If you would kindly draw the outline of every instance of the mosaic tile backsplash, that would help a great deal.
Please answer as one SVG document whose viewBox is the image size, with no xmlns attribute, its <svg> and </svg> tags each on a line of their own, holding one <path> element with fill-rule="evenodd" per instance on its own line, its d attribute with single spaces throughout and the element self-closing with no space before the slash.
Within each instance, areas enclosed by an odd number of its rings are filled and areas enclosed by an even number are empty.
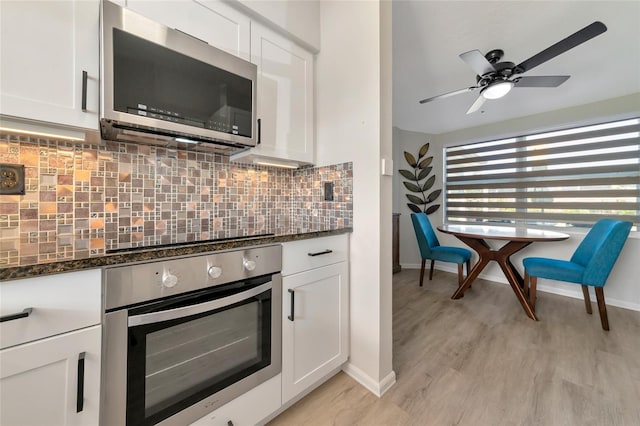
<svg viewBox="0 0 640 426">
<path fill-rule="evenodd" d="M 112 249 L 272 233 L 277 235 L 338 229 L 352 226 L 353 163 L 294 170 L 231 163 L 227 157 L 216 154 L 114 142 L 105 142 L 99 146 L 10 134 L 0 134 L 0 163 L 25 165 L 26 195 L 0 195 L 0 267 L 32 264 L 99 256 Z M 334 201 L 324 201 L 324 182 L 334 182 Z"/>
</svg>

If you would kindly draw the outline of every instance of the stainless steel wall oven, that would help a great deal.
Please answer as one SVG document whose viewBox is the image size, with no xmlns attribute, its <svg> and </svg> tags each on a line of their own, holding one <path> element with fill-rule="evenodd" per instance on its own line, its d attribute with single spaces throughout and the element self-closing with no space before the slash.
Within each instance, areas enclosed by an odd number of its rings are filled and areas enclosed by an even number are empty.
<svg viewBox="0 0 640 426">
<path fill-rule="evenodd" d="M 101 425 L 187 425 L 281 372 L 281 247 L 277 245 L 163 260 L 113 267 L 105 269 L 104 357 Z"/>
</svg>

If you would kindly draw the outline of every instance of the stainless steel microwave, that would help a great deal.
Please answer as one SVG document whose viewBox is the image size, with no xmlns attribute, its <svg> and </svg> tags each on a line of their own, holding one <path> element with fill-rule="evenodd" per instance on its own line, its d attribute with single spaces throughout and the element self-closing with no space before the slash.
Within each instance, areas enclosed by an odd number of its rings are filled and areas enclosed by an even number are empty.
<svg viewBox="0 0 640 426">
<path fill-rule="evenodd" d="M 254 146 L 256 142 L 256 94 L 257 66 L 182 32 L 167 27 L 108 1 L 103 1 L 101 17 L 101 116 L 100 123 L 102 138 L 109 140 L 149 143 L 172 146 L 186 145 L 230 154 Z"/>
</svg>

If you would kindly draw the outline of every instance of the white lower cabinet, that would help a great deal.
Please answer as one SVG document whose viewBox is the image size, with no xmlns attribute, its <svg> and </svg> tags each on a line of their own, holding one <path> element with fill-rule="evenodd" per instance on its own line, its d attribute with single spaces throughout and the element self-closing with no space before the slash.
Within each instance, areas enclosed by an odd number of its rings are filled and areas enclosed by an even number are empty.
<svg viewBox="0 0 640 426">
<path fill-rule="evenodd" d="M 282 400 L 284 404 L 314 385 L 347 361 L 349 352 L 348 323 L 349 290 L 348 286 L 347 235 L 284 244 L 283 265 L 303 265 L 296 259 L 302 256 L 313 260 L 315 267 L 283 277 L 283 337 Z M 297 270 L 285 266 L 286 273 Z M 333 263 L 322 265 L 322 259 Z"/>
<path fill-rule="evenodd" d="M 97 425 L 99 420 L 101 362 L 101 269 L 0 282 L 0 377 L 0 426 L 20 426 L 53 425 L 58 426 Z"/>
<path fill-rule="evenodd" d="M 0 424 L 9 426 L 30 425 L 97 425 L 99 420 L 99 401 L 101 349 L 101 325 L 95 326 L 12 347 L 0 351 Z"/>
<path fill-rule="evenodd" d="M 190 426 L 253 426 L 259 423 L 281 407 L 281 375 L 279 374 L 249 391 L 195 422 Z"/>
</svg>

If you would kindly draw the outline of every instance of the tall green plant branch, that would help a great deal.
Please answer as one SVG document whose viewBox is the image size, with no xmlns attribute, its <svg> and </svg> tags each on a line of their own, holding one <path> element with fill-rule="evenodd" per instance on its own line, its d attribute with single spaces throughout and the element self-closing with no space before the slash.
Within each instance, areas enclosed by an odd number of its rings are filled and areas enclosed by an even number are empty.
<svg viewBox="0 0 640 426">
<path fill-rule="evenodd" d="M 433 187 L 436 178 L 435 175 L 429 176 L 432 170 L 431 164 L 434 157 L 425 157 L 429 148 L 429 143 L 425 143 L 420 149 L 417 158 L 411 153 L 404 151 L 404 157 L 409 165 L 413 170 L 400 169 L 399 171 L 402 176 L 411 181 L 409 182 L 403 182 L 404 186 L 410 191 L 415 194 L 420 194 L 420 196 L 409 194 L 405 194 L 410 202 L 406 204 L 412 211 L 417 213 L 422 212 L 430 214 L 436 211 L 440 206 L 439 204 L 429 205 L 439 197 L 443 190 L 439 189 L 426 194 Z M 427 179 L 424 183 L 420 183 L 423 179 Z"/>
</svg>

